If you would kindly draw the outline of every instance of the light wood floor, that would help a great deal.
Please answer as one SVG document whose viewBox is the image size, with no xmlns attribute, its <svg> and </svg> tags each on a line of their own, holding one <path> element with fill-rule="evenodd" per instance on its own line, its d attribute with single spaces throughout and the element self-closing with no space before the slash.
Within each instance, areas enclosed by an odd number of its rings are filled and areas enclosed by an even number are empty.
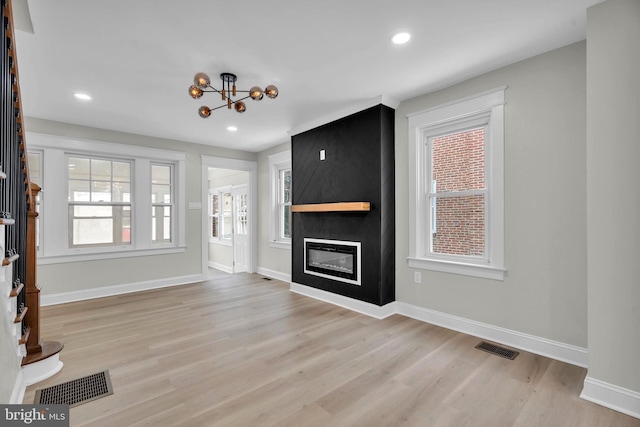
<svg viewBox="0 0 640 427">
<path fill-rule="evenodd" d="M 53 378 L 28 388 L 24 402 L 33 403 L 35 390 L 109 368 L 115 394 L 71 409 L 71 426 L 297 426 L 563 426 L 640 426 L 640 421 L 578 398 L 586 370 L 521 351 L 514 362 L 474 349 L 479 339 L 396 315 L 381 321 L 289 292 L 287 283 L 263 280 L 259 275 L 240 274 L 196 284 L 42 308 L 42 337 L 66 344 L 60 358 L 66 366 Z"/>
</svg>

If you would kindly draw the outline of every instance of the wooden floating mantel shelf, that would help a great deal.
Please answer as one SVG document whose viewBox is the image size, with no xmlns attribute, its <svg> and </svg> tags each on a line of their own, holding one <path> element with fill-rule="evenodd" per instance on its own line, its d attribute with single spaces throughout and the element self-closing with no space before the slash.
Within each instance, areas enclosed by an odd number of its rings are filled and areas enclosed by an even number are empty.
<svg viewBox="0 0 640 427">
<path fill-rule="evenodd" d="M 297 205 L 291 205 L 291 212 L 366 212 L 370 211 L 370 202 L 338 202 L 336 203 L 303 204 Z"/>
</svg>

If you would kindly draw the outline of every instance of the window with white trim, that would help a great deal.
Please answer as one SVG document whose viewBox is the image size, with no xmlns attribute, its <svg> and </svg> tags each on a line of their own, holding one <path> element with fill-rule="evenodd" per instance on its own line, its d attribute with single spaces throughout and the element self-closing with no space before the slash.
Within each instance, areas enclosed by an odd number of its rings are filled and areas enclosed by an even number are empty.
<svg viewBox="0 0 640 427">
<path fill-rule="evenodd" d="M 408 263 L 410 267 L 440 271 L 502 280 L 504 273 L 503 174 L 504 120 L 503 116 L 504 88 L 414 114 L 409 116 L 410 219 L 410 243 Z"/>
<path fill-rule="evenodd" d="M 28 153 L 28 162 L 30 182 L 42 187 L 42 152 L 29 150 Z M 36 211 L 38 215 L 35 222 L 36 230 L 36 253 L 40 254 L 40 250 L 41 246 L 40 243 L 42 239 L 42 225 L 40 219 L 43 207 L 43 199 L 42 194 L 40 191 L 35 198 Z"/>
<path fill-rule="evenodd" d="M 209 222 L 210 228 L 209 241 L 215 243 L 221 243 L 231 245 L 232 237 L 232 209 L 233 207 L 232 186 L 217 188 L 210 189 L 209 198 Z"/>
<path fill-rule="evenodd" d="M 271 224 L 270 235 L 270 245 L 274 247 L 286 248 L 290 248 L 291 242 L 291 213 L 292 191 L 292 182 L 291 151 L 287 151 L 269 156 L 269 160 L 271 177 L 271 204 L 272 202 L 270 222 Z"/>
<path fill-rule="evenodd" d="M 131 245 L 131 213 L 132 205 L 131 182 L 132 166 L 131 162 L 104 158 L 71 156 L 67 156 L 68 177 L 68 209 L 69 213 L 68 242 L 70 248 L 75 248 L 93 246 Z"/>
<path fill-rule="evenodd" d="M 173 220 L 174 215 L 171 213 L 175 211 L 174 205 L 173 186 L 173 166 L 170 164 L 163 164 L 151 163 L 151 178 L 152 228 L 152 243 L 170 243 L 172 240 Z"/>
<path fill-rule="evenodd" d="M 42 195 L 46 195 L 46 212 L 42 211 L 38 219 L 40 234 L 38 249 L 39 264 L 118 258 L 185 252 L 185 156 L 183 152 L 120 144 L 74 139 L 50 135 L 29 133 L 31 154 L 40 153 L 40 168 L 34 167 L 34 177 L 41 179 L 43 190 Z M 35 166 L 37 157 L 32 155 L 31 162 Z"/>
</svg>

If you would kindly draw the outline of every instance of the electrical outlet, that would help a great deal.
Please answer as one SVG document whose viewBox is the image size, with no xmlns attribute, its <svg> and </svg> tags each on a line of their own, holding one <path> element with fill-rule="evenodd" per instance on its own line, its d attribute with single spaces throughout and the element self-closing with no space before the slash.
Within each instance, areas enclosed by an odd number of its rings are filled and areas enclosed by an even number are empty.
<svg viewBox="0 0 640 427">
<path fill-rule="evenodd" d="M 421 272 L 414 272 L 414 282 L 417 283 L 421 283 L 422 279 L 421 278 Z"/>
</svg>

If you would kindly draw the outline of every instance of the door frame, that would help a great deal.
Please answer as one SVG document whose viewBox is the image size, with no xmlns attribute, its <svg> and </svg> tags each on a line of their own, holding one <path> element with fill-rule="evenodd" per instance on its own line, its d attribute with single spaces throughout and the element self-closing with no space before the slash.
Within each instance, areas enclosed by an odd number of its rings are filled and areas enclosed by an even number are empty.
<svg viewBox="0 0 640 427">
<path fill-rule="evenodd" d="M 248 211 L 249 255 L 249 260 L 247 263 L 247 273 L 255 273 L 257 269 L 257 233 L 257 162 L 219 157 L 202 155 L 201 188 L 201 249 L 202 275 L 207 278 L 208 272 L 208 233 L 204 230 L 208 230 L 208 176 L 208 170 L 210 167 L 215 168 L 245 171 L 249 172 L 248 193 L 249 204 Z"/>
<path fill-rule="evenodd" d="M 233 263 L 232 270 L 234 274 L 238 265 L 237 258 L 238 232 L 238 194 L 247 194 L 247 206 L 250 202 L 249 198 L 248 185 L 246 184 L 242 184 L 240 185 L 234 185 L 231 187 L 232 203 L 232 235 Z M 247 260 L 250 259 L 250 245 L 247 243 L 247 249 L 242 251 L 243 253 L 243 258 Z M 249 240 L 250 236 L 248 227 L 250 219 L 248 216 L 249 212 L 247 210 L 247 236 L 245 240 Z M 248 265 L 245 261 L 245 268 L 241 271 L 247 271 Z"/>
</svg>

